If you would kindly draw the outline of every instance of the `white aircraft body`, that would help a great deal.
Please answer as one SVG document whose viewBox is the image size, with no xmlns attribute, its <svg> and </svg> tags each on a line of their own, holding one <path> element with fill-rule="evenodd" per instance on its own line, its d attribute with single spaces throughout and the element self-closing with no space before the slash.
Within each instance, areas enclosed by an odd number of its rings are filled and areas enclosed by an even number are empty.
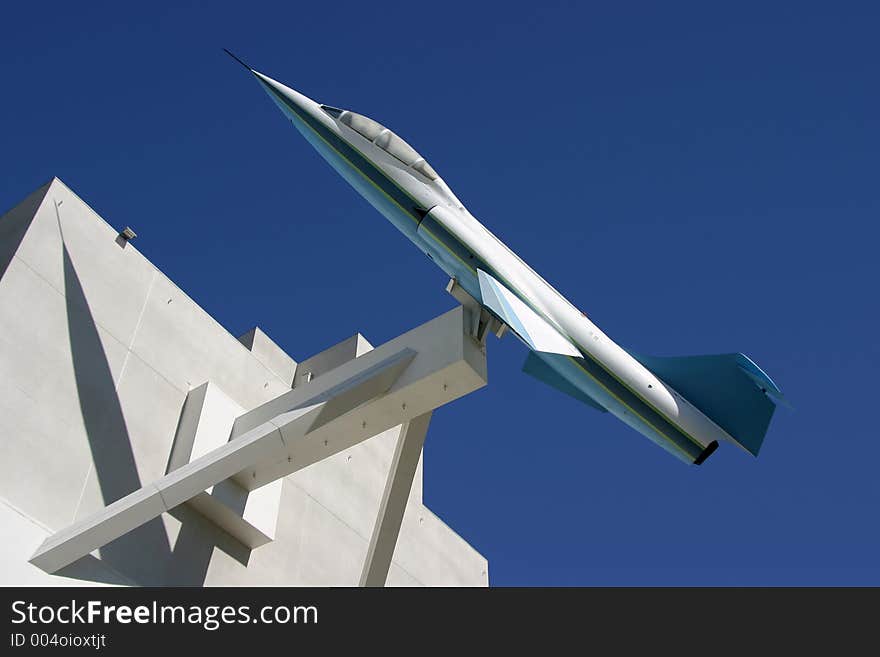
<svg viewBox="0 0 880 657">
<path fill-rule="evenodd" d="M 700 464 L 718 447 L 718 440 L 726 440 L 757 456 L 777 401 L 784 400 L 778 386 L 753 362 L 741 353 L 684 357 L 652 357 L 633 354 L 619 346 L 476 219 L 428 163 L 398 135 L 366 116 L 318 103 L 295 90 L 256 71 L 226 51 L 253 74 L 277 106 L 333 168 L 422 251 L 531 349 L 523 369 L 529 374 L 598 410 L 610 413 L 687 464 Z"/>
</svg>

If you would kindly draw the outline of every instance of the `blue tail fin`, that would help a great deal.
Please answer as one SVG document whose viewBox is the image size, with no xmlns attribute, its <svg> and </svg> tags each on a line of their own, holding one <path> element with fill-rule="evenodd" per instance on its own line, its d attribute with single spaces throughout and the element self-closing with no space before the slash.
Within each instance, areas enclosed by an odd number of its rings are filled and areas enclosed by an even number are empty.
<svg viewBox="0 0 880 657">
<path fill-rule="evenodd" d="M 757 456 L 762 444 L 776 406 L 775 401 L 785 402 L 781 392 L 769 376 L 744 354 L 728 354 L 684 357 L 657 357 L 631 354 L 640 362 L 680 394 L 723 429 L 751 454 Z"/>
</svg>

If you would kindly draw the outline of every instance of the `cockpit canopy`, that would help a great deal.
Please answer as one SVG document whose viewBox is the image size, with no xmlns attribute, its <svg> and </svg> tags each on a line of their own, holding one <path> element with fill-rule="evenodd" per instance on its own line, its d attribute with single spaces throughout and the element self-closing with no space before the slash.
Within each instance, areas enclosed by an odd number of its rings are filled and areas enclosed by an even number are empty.
<svg viewBox="0 0 880 657">
<path fill-rule="evenodd" d="M 349 111 L 322 105 L 322 109 L 329 115 L 357 132 L 365 138 L 384 150 L 398 160 L 432 181 L 437 180 L 438 176 L 431 166 L 410 146 L 401 138 L 394 133 L 377 122 L 365 116 Z"/>
</svg>

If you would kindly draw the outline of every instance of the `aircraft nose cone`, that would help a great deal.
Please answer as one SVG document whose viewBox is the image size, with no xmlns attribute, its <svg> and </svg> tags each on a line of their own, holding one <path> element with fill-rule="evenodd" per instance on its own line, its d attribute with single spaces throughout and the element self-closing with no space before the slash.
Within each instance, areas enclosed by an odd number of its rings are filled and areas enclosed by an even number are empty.
<svg viewBox="0 0 880 657">
<path fill-rule="evenodd" d="M 295 123 L 303 122 L 307 124 L 312 124 L 316 123 L 325 124 L 330 121 L 320 108 L 319 104 L 307 96 L 275 80 L 256 71 L 252 71 L 258 81 L 270 97 L 282 111 L 293 119 Z"/>
<path fill-rule="evenodd" d="M 230 51 L 224 48 L 225 52 L 237 62 L 254 75 L 263 88 L 283 112 L 294 115 L 301 120 L 317 119 L 323 121 L 323 114 L 318 103 L 307 96 L 255 70 Z"/>
</svg>

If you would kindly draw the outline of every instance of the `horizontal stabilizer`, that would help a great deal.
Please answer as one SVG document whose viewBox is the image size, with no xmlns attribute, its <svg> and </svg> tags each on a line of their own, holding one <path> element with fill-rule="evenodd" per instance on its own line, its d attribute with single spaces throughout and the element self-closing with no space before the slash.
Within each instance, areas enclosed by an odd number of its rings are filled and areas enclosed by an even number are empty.
<svg viewBox="0 0 880 657">
<path fill-rule="evenodd" d="M 478 269 L 478 274 L 482 303 L 494 312 L 506 324 L 532 349 L 536 351 L 581 357 L 581 353 L 561 334 L 508 289 L 486 272 Z"/>
<path fill-rule="evenodd" d="M 608 411 L 592 398 L 580 390 L 559 374 L 542 359 L 533 352 L 529 352 L 521 370 L 544 383 L 602 412 Z"/>
<path fill-rule="evenodd" d="M 681 357 L 660 357 L 631 354 L 640 362 L 728 433 L 736 442 L 757 457 L 776 406 L 774 400 L 784 401 L 782 393 L 769 376 L 744 354 L 728 354 Z"/>
</svg>

